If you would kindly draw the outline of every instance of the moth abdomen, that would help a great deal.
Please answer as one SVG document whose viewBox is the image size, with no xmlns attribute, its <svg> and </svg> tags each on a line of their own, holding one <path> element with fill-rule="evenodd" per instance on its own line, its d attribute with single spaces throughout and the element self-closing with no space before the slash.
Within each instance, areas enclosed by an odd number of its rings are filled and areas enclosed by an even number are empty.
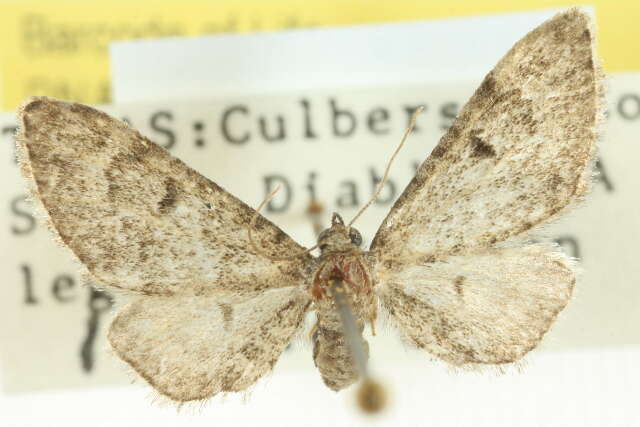
<svg viewBox="0 0 640 427">
<path fill-rule="evenodd" d="M 324 299 L 317 307 L 317 314 L 318 320 L 313 338 L 314 347 L 313 352 L 314 363 L 319 370 L 325 384 L 334 391 L 338 391 L 349 386 L 358 380 L 359 374 L 357 367 L 353 359 L 349 345 L 346 341 L 338 314 L 330 299 Z M 365 351 L 365 355 L 368 359 L 368 344 L 362 336 L 362 332 L 364 328 L 364 322 L 358 318 L 357 325 L 359 332 L 358 337 Z"/>
</svg>

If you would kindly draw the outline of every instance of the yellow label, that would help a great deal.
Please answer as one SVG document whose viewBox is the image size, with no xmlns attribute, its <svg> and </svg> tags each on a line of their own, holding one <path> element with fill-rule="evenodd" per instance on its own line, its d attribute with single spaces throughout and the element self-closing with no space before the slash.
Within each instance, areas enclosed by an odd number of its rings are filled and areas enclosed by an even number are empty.
<svg viewBox="0 0 640 427">
<path fill-rule="evenodd" d="M 171 36 L 190 36 L 220 32 L 237 32 L 315 26 L 344 25 L 476 15 L 547 8 L 558 8 L 581 3 L 576 1 L 524 0 L 517 2 L 502 0 L 460 0 L 454 1 L 386 0 L 367 1 L 361 0 L 186 0 L 90 1 L 77 0 L 43 1 L 22 0 L 0 2 L 0 59 L 1 63 L 0 108 L 12 109 L 27 95 L 43 94 L 88 103 L 100 104 L 108 102 L 110 93 L 109 82 L 108 43 L 114 40 Z M 640 55 L 635 55 L 640 38 L 640 3 L 636 0 L 594 0 L 599 28 L 600 50 L 607 72 L 640 70 Z"/>
</svg>

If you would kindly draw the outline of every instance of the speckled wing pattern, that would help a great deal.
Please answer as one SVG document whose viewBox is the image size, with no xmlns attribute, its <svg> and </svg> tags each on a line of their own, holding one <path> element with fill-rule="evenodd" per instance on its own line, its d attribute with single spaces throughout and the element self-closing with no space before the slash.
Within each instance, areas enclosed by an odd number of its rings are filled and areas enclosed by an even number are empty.
<svg viewBox="0 0 640 427">
<path fill-rule="evenodd" d="M 29 178 L 34 199 L 42 204 L 52 228 L 86 268 L 92 282 L 120 294 L 118 303 L 128 302 L 112 324 L 108 337 L 117 353 L 162 394 L 178 401 L 205 399 L 221 391 L 239 391 L 246 388 L 271 369 L 277 358 L 301 325 L 310 300 L 303 291 L 307 278 L 303 269 L 310 255 L 275 263 L 265 253 L 302 252 L 302 248 L 276 226 L 261 216 L 257 217 L 253 235 L 260 252 L 249 243 L 247 230 L 255 211 L 123 123 L 87 106 L 37 96 L 26 101 L 19 112 L 18 153 L 23 173 Z"/>
<path fill-rule="evenodd" d="M 38 97 L 26 101 L 20 111 L 19 154 L 23 171 L 30 179 L 35 198 L 42 203 L 53 227 L 64 244 L 69 247 L 94 278 L 108 287 L 148 295 L 220 295 L 251 296 L 268 289 L 302 284 L 304 280 L 300 259 L 276 263 L 251 248 L 246 228 L 255 211 L 211 181 L 205 178 L 125 124 L 85 105 Z M 254 238 L 268 254 L 304 250 L 281 230 L 263 217 L 259 215 Z"/>
<path fill-rule="evenodd" d="M 117 353 L 158 391 L 173 400 L 180 402 L 205 399 L 222 392 L 238 392 L 246 389 L 271 370 L 281 354 L 300 327 L 310 302 L 305 288 L 300 286 L 268 290 L 253 298 L 224 298 L 204 296 L 169 297 L 157 296 L 148 296 L 137 299 L 124 306 L 113 321 L 108 338 Z"/>
<path fill-rule="evenodd" d="M 601 72 L 594 50 L 594 34 L 589 16 L 577 9 L 572 9 L 556 16 L 535 29 L 516 44 L 487 76 L 395 204 L 375 236 L 371 249 L 376 258 L 375 269 L 382 304 L 391 314 L 391 319 L 410 341 L 455 365 L 513 362 L 534 347 L 569 300 L 574 281 L 574 274 L 566 258 L 552 249 L 525 245 L 524 240 L 538 227 L 556 218 L 588 191 L 597 136 L 597 127 L 603 115 Z"/>
</svg>

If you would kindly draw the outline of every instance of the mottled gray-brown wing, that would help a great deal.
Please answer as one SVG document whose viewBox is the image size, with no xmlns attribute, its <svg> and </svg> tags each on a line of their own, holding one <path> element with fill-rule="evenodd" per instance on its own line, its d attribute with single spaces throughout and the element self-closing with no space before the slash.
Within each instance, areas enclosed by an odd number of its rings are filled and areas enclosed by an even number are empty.
<svg viewBox="0 0 640 427">
<path fill-rule="evenodd" d="M 205 178 L 125 124 L 87 106 L 37 96 L 26 101 L 19 112 L 20 125 L 18 145 L 23 172 L 31 181 L 34 198 L 42 203 L 53 227 L 61 239 L 100 283 L 123 290 L 153 295 L 254 295 L 267 289 L 302 284 L 301 266 L 310 258 L 301 257 L 277 263 L 251 249 L 246 228 L 255 211 L 211 181 Z M 254 233 L 255 240 L 266 252 L 278 255 L 304 250 L 275 225 L 259 215 Z"/>
<path fill-rule="evenodd" d="M 588 189 L 597 136 L 597 126 L 603 113 L 601 73 L 594 51 L 594 35 L 589 16 L 577 9 L 569 9 L 538 27 L 517 43 L 486 77 L 432 153 L 421 166 L 378 230 L 371 247 L 383 259 L 397 259 L 405 254 L 418 252 L 436 254 L 458 253 L 477 247 L 486 247 L 524 233 L 554 218 Z"/>
<path fill-rule="evenodd" d="M 137 299 L 124 306 L 112 323 L 108 335 L 108 339 L 118 355 L 161 394 L 179 402 L 207 399 L 221 392 L 238 392 L 246 389 L 271 370 L 279 357 L 301 326 L 310 301 L 308 294 L 302 286 L 267 290 L 254 298 L 232 299 L 204 296 L 197 297 L 189 296 L 145 296 Z"/>
<path fill-rule="evenodd" d="M 381 281 L 379 295 L 383 307 L 390 315 L 390 319 L 409 342 L 455 366 L 470 366 L 482 364 L 502 364 L 514 362 L 536 347 L 559 313 L 569 301 L 575 282 L 575 274 L 566 256 L 547 245 L 531 245 L 523 247 L 482 250 L 476 254 L 452 255 L 436 263 L 420 265 L 408 263 L 393 269 L 379 272 Z"/>
</svg>

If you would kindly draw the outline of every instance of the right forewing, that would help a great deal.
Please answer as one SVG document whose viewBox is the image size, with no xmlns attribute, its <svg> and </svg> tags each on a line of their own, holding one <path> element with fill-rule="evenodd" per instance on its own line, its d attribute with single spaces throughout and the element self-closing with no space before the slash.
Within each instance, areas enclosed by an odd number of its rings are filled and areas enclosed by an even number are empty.
<svg viewBox="0 0 640 427">
<path fill-rule="evenodd" d="M 488 75 L 398 200 L 376 234 L 371 247 L 387 259 L 397 259 L 405 253 L 456 253 L 476 247 L 487 247 L 526 232 L 554 218 L 587 190 L 591 174 L 590 166 L 594 157 L 598 123 L 602 115 L 602 100 L 601 73 L 594 51 L 594 36 L 589 16 L 575 8 L 546 22 L 517 43 Z"/>
<path fill-rule="evenodd" d="M 249 243 L 247 228 L 255 211 L 211 181 L 205 178 L 125 124 L 84 105 L 37 97 L 26 102 L 20 110 L 19 152 L 24 173 L 31 180 L 34 197 L 42 203 L 57 234 L 100 283 L 124 290 L 153 295 L 254 295 L 267 289 L 302 284 L 303 278 L 300 267 L 309 256 L 275 263 L 262 252 L 278 255 L 301 252 L 303 249 L 271 222 L 259 215 L 253 235 L 262 251 L 255 251 Z"/>
<path fill-rule="evenodd" d="M 419 265 L 408 264 L 397 266 L 392 272 L 379 265 L 377 274 L 380 278 L 379 293 L 383 308 L 390 314 L 391 320 L 409 342 L 455 366 L 510 363 L 518 360 L 537 345 L 569 300 L 575 283 L 575 274 L 567 258 L 547 245 L 530 245 L 525 247 L 497 248 L 463 256 L 451 256 L 438 263 Z"/>
<path fill-rule="evenodd" d="M 214 297 L 176 297 L 146 296 L 133 301 L 124 307 L 113 321 L 108 334 L 109 341 L 119 356 L 126 362 L 161 394 L 179 402 L 207 399 L 221 392 L 238 392 L 246 389 L 271 370 L 279 357 L 301 326 L 309 303 L 309 294 L 300 287 L 290 287 L 265 291 L 257 297 L 239 300 Z"/>
</svg>

